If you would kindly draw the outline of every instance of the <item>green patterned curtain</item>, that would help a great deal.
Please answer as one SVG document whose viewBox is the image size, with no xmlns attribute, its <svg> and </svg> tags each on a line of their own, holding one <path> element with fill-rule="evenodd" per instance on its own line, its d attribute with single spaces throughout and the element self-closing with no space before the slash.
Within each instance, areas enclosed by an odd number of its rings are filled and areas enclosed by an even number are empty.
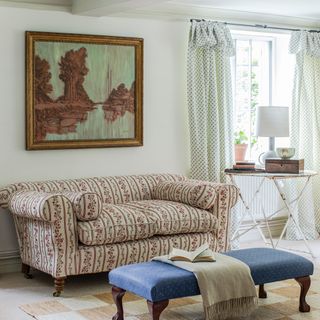
<svg viewBox="0 0 320 320">
<path fill-rule="evenodd" d="M 305 169 L 313 170 L 320 173 L 320 33 L 304 31 L 292 32 L 290 43 L 290 53 L 296 54 L 296 64 L 292 104 L 291 121 L 291 131 L 290 135 L 292 147 L 296 148 L 296 157 L 305 159 Z M 318 236 L 316 229 L 320 232 L 320 175 L 313 178 L 311 188 L 307 190 L 306 195 L 294 212 L 304 233 L 308 239 L 316 239 Z M 288 226 L 287 239 L 301 239 L 301 236 L 292 224 Z"/>
<path fill-rule="evenodd" d="M 225 24 L 208 21 L 203 21 L 199 22 L 193 21 L 190 28 L 188 51 L 187 84 L 188 94 L 189 120 L 191 143 L 191 178 L 219 182 L 224 180 L 223 170 L 232 164 L 233 156 L 233 106 L 232 85 L 230 61 L 230 57 L 235 54 L 234 44 L 229 30 Z"/>
</svg>

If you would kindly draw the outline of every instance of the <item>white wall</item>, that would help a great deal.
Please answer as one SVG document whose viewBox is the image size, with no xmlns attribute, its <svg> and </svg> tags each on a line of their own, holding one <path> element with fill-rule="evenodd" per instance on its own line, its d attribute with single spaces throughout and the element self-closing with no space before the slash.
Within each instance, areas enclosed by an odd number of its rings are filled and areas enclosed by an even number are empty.
<svg viewBox="0 0 320 320">
<path fill-rule="evenodd" d="M 188 23 L 114 18 L 97 18 L 74 16 L 68 13 L 29 10 L 27 9 L 0 8 L 0 167 L 0 187 L 13 182 L 31 180 L 59 179 L 79 177 L 159 172 L 187 173 L 189 164 L 186 100 L 186 50 L 188 34 Z M 25 151 L 25 47 L 24 34 L 25 30 L 34 31 L 42 31 L 141 37 L 144 38 L 144 146 L 132 148 L 117 148 L 41 151 Z M 10 215 L 5 211 L 0 209 L 0 260 L 5 253 L 16 249 L 15 234 Z"/>
</svg>

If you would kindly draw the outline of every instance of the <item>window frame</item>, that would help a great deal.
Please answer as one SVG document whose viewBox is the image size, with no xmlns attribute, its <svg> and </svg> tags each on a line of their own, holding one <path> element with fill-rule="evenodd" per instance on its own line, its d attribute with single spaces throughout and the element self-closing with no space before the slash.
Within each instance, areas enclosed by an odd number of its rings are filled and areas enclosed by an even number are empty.
<svg viewBox="0 0 320 320">
<path fill-rule="evenodd" d="M 249 41 L 250 43 L 249 49 L 250 51 L 250 64 L 249 68 L 250 76 L 250 95 L 249 100 L 252 101 L 252 81 L 251 77 L 252 71 L 252 41 L 261 41 L 268 42 L 269 60 L 269 83 L 268 104 L 266 105 L 272 106 L 274 89 L 276 84 L 276 67 L 277 63 L 276 58 L 276 50 L 277 38 L 271 35 L 257 35 L 256 33 L 252 32 L 239 33 L 239 30 L 231 30 L 232 36 L 236 47 L 236 40 Z M 234 91 L 233 95 L 234 123 L 235 125 L 236 121 L 237 108 L 236 101 L 236 78 L 237 72 L 236 68 L 237 64 L 237 55 L 236 53 L 234 59 L 231 65 L 232 77 L 232 83 Z M 252 139 L 255 136 L 251 135 L 252 130 L 251 124 L 251 120 L 250 123 L 250 134 L 248 144 L 247 158 L 252 159 L 252 149 L 251 145 Z"/>
</svg>

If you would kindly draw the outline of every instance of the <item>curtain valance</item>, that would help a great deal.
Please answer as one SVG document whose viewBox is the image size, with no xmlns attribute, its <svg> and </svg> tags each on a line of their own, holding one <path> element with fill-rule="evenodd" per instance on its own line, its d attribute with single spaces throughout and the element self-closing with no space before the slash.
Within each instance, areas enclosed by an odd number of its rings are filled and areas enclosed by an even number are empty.
<svg viewBox="0 0 320 320">
<path fill-rule="evenodd" d="M 302 53 L 306 54 L 310 56 L 320 57 L 320 33 L 318 32 L 302 31 L 294 31 L 292 34 L 289 47 L 289 52 L 293 54 Z"/>
<path fill-rule="evenodd" d="M 211 47 L 215 50 L 219 51 L 223 51 L 227 56 L 231 56 L 235 55 L 235 50 L 234 45 L 229 28 L 225 24 L 217 22 L 209 21 L 192 21 L 190 31 L 189 42 L 189 46 L 194 48 L 207 47 Z"/>
</svg>

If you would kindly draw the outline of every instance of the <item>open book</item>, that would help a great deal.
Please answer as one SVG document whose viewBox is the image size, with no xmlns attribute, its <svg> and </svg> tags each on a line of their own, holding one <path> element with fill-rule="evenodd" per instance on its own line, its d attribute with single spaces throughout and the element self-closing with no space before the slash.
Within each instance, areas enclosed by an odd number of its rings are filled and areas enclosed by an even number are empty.
<svg viewBox="0 0 320 320">
<path fill-rule="evenodd" d="M 214 262 L 215 260 L 214 256 L 213 251 L 209 249 L 209 245 L 208 244 L 204 244 L 198 248 L 194 251 L 187 251 L 175 248 L 173 248 L 169 255 L 169 260 L 174 261 L 178 261 L 197 262 Z"/>
</svg>

